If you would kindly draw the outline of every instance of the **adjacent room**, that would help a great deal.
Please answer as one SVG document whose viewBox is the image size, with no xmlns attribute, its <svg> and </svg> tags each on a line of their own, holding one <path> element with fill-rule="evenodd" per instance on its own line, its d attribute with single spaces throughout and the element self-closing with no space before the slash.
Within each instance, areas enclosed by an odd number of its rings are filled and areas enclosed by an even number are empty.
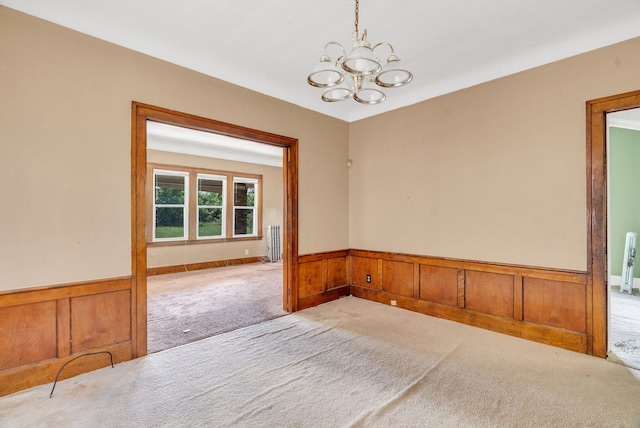
<svg viewBox="0 0 640 428">
<path fill-rule="evenodd" d="M 147 228 L 147 318 L 148 352 L 152 353 L 285 315 L 283 308 L 283 293 L 281 229 L 283 213 L 282 149 L 254 142 L 157 122 L 147 122 L 147 188 L 146 192 Z"/>
<path fill-rule="evenodd" d="M 640 157 L 640 109 L 632 109 L 608 115 L 608 171 L 609 239 L 608 246 L 610 250 L 608 259 L 609 285 L 611 290 L 609 307 L 610 321 L 609 359 L 637 369 L 640 369 L 640 295 L 638 289 L 640 285 L 640 273 L 634 269 L 637 244 L 637 235 L 640 230 L 640 190 L 637 185 Z"/>
<path fill-rule="evenodd" d="M 637 235 L 637 110 L 640 106 L 640 4 L 637 0 L 585 1 L 386 2 L 381 0 L 329 0 L 314 6 L 304 2 L 156 2 L 0 0 L 0 167 L 3 237 L 0 247 L 0 426 L 67 425 L 187 424 L 197 426 L 426 426 L 638 426 L 640 409 L 619 398 L 640 396 L 637 305 L 639 268 L 634 270 Z M 170 331 L 174 339 L 163 342 L 161 331 Z M 228 304 L 233 299 L 252 308 Z"/>
</svg>

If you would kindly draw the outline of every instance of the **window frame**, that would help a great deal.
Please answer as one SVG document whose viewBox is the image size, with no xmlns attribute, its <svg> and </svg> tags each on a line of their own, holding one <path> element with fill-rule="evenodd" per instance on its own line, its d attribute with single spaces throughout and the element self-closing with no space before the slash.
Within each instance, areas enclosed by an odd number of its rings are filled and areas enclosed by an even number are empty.
<svg viewBox="0 0 640 428">
<path fill-rule="evenodd" d="M 226 224 L 228 216 L 226 206 L 228 203 L 227 190 L 228 177 L 225 175 L 196 172 L 196 186 L 195 229 L 196 239 L 201 240 L 222 239 L 226 238 Z M 221 235 L 217 236 L 200 236 L 200 208 L 209 208 L 220 209 L 222 210 L 221 230 Z M 206 205 L 201 205 L 199 201 L 200 181 L 201 179 L 206 180 L 217 180 L 222 181 L 222 205 L 218 206 Z"/>
<path fill-rule="evenodd" d="M 189 234 L 189 220 L 188 215 L 189 209 L 189 177 L 189 173 L 175 170 L 157 169 L 153 169 L 152 176 L 153 177 L 152 202 L 153 209 L 152 210 L 153 221 L 151 222 L 152 230 L 151 235 L 153 242 L 164 242 L 179 241 L 181 242 L 188 238 Z M 183 235 L 179 237 L 156 238 L 156 213 L 158 208 L 176 208 L 180 206 L 182 207 L 183 217 Z M 156 199 L 156 177 L 163 176 L 169 176 L 184 177 L 184 199 L 182 204 L 157 204 Z"/>
<path fill-rule="evenodd" d="M 260 190 L 258 179 L 241 176 L 234 176 L 233 181 L 233 199 L 231 204 L 232 206 L 232 217 L 231 219 L 233 223 L 232 228 L 233 233 L 231 237 L 251 237 L 257 235 L 257 205 L 259 200 Z M 236 199 L 235 188 L 236 183 L 249 183 L 254 184 L 255 188 L 254 195 L 254 202 L 253 206 L 240 205 L 236 205 Z M 236 210 L 252 210 L 253 214 L 252 234 L 240 234 L 236 233 Z"/>
<path fill-rule="evenodd" d="M 147 162 L 148 175 L 154 180 L 148 180 L 146 201 L 147 209 L 147 246 L 157 246 L 216 243 L 233 241 L 254 240 L 259 240 L 263 238 L 262 227 L 262 211 L 263 205 L 262 198 L 263 176 L 259 174 L 221 170 L 179 165 Z M 155 179 L 154 172 L 159 170 L 175 174 L 186 174 L 189 182 L 188 193 L 188 206 L 185 217 L 189 220 L 186 230 L 186 238 L 155 238 L 155 195 L 154 191 Z M 198 236 L 198 216 L 199 212 L 198 195 L 198 176 L 211 177 L 220 177 L 225 179 L 224 185 L 225 189 L 223 199 L 226 205 L 223 209 L 223 236 Z M 256 187 L 254 203 L 254 234 L 238 235 L 234 234 L 234 180 L 237 178 L 251 181 Z"/>
</svg>

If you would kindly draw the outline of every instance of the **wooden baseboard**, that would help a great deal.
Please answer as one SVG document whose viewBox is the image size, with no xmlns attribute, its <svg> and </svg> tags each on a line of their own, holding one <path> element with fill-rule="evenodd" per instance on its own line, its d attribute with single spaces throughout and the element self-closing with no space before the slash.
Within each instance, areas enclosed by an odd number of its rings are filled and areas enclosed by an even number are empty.
<svg viewBox="0 0 640 428">
<path fill-rule="evenodd" d="M 298 310 L 306 309 L 312 307 L 338 299 L 338 298 L 348 296 L 351 292 L 350 286 L 346 285 L 341 287 L 340 287 L 317 294 L 312 295 L 299 298 L 298 303 Z"/>
<path fill-rule="evenodd" d="M 147 276 L 159 275 L 192 271 L 236 265 L 258 263 L 263 261 L 263 259 L 259 257 L 249 257 L 247 258 L 232 259 L 226 260 L 215 261 L 169 266 L 149 268 L 147 270 Z"/>
</svg>

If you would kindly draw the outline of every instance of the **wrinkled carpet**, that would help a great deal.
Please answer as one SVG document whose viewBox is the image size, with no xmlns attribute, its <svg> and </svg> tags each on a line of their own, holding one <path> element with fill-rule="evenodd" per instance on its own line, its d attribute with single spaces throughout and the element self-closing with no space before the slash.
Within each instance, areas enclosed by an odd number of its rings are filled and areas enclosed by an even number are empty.
<svg viewBox="0 0 640 428">
<path fill-rule="evenodd" d="M 610 292 L 611 300 L 611 320 L 609 333 L 610 335 L 610 347 L 609 358 L 613 361 L 621 363 L 633 368 L 640 370 L 640 296 L 637 289 L 633 289 L 633 295 L 623 292 L 619 292 L 619 287 L 612 287 Z"/>
<path fill-rule="evenodd" d="M 61 381 L 50 400 L 50 384 L 0 398 L 0 426 L 23 427 L 63 426 L 68 427 L 179 427 L 392 427 L 428 426 L 483 427 L 632 427 L 640 425 L 640 406 L 634 404 L 640 396 L 640 383 L 629 368 L 600 359 L 352 297 L 345 298 L 258 324 Z"/>
<path fill-rule="evenodd" d="M 288 314 L 283 309 L 282 291 L 283 287 L 282 262 L 272 263 L 247 264 L 154 276 L 148 277 L 147 290 L 148 353 L 153 353 L 268 320 Z"/>
</svg>

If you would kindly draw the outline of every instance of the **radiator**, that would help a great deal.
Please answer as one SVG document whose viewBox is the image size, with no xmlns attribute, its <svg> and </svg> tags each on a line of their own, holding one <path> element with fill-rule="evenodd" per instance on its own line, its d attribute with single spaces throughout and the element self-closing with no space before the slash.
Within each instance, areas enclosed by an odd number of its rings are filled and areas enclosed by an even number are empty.
<svg viewBox="0 0 640 428">
<path fill-rule="evenodd" d="M 274 262 L 281 261 L 282 257 L 280 231 L 280 225 L 272 225 L 267 227 L 266 239 L 267 243 L 267 257 L 270 262 Z"/>
<path fill-rule="evenodd" d="M 637 233 L 633 232 L 628 232 L 626 235 L 626 240 L 623 261 L 622 280 L 620 288 L 620 292 L 627 291 L 632 294 L 634 274 L 634 269 L 637 239 Z"/>
</svg>

